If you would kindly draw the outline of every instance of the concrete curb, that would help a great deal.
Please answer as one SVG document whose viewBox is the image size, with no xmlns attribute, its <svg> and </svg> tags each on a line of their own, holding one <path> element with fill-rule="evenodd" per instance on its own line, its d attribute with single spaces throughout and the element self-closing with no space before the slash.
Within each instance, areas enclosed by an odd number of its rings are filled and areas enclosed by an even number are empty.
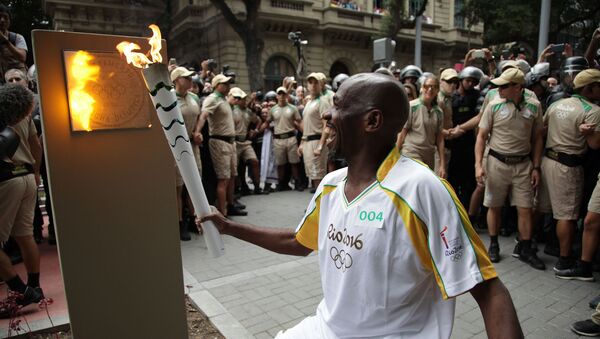
<svg viewBox="0 0 600 339">
<path fill-rule="evenodd" d="M 238 320 L 234 318 L 212 294 L 207 290 L 183 267 L 184 283 L 184 287 L 193 304 L 205 314 L 217 329 L 227 338 L 246 338 L 251 339 L 255 338 Z"/>
</svg>

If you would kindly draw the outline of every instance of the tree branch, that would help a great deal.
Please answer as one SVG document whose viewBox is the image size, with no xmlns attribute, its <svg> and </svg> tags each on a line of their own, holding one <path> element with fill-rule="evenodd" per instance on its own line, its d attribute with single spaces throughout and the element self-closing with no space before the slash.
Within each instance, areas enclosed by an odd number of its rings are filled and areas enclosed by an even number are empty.
<svg viewBox="0 0 600 339">
<path fill-rule="evenodd" d="M 245 35 L 246 35 L 248 31 L 245 24 L 235 16 L 230 7 L 226 4 L 224 0 L 210 0 L 211 3 L 220 10 L 223 15 L 225 19 L 242 39 L 245 39 Z"/>
<path fill-rule="evenodd" d="M 555 30 L 552 31 L 552 33 L 557 33 L 563 30 L 564 29 L 569 27 L 575 23 L 594 18 L 599 12 L 600 14 L 600 5 L 595 8 L 587 12 L 586 15 L 576 17 L 566 22 L 560 22 Z"/>
</svg>

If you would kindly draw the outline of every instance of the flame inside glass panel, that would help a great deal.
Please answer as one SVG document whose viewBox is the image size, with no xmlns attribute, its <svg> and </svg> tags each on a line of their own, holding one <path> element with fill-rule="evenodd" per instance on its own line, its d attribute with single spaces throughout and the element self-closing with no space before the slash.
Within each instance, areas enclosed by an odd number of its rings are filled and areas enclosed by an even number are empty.
<svg viewBox="0 0 600 339">
<path fill-rule="evenodd" d="M 78 51 L 72 59 L 69 65 L 70 86 L 69 87 L 69 105 L 73 126 L 75 130 L 82 130 L 91 131 L 90 124 L 91 117 L 94 112 L 94 106 L 96 102 L 94 98 L 85 88 L 92 82 L 97 82 L 100 71 L 100 67 L 91 63 L 94 58 L 88 53 L 84 51 Z"/>
</svg>

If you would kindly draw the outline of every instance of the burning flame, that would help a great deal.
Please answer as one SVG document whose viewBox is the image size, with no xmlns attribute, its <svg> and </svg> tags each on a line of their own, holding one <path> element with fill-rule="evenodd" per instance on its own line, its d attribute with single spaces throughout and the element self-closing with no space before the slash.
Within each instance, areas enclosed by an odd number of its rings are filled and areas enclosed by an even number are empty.
<svg viewBox="0 0 600 339">
<path fill-rule="evenodd" d="M 162 55 L 160 54 L 161 46 L 161 34 L 160 29 L 155 25 L 153 24 L 149 26 L 153 33 L 152 37 L 148 39 L 151 49 L 149 53 L 152 60 L 150 60 L 146 54 L 133 51 L 140 50 L 140 46 L 134 43 L 126 41 L 123 41 L 116 46 L 121 55 L 125 55 L 127 62 L 139 68 L 146 68 L 149 64 L 162 62 Z"/>
<path fill-rule="evenodd" d="M 90 124 L 90 120 L 91 116 L 94 112 L 94 105 L 96 101 L 91 95 L 86 92 L 86 87 L 88 83 L 97 81 L 101 67 L 89 64 L 93 58 L 90 54 L 84 51 L 78 51 L 73 58 L 70 67 L 71 76 L 74 82 L 74 86 L 69 89 L 69 96 L 70 112 L 73 120 L 79 123 L 84 130 L 91 131 Z"/>
</svg>

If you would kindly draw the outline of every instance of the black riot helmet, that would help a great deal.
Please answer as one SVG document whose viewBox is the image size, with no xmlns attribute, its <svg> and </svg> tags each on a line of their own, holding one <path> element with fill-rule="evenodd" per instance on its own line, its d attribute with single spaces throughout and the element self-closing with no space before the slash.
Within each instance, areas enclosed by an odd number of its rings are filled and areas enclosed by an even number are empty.
<svg viewBox="0 0 600 339">
<path fill-rule="evenodd" d="M 407 78 L 415 78 L 415 82 L 422 74 L 422 70 L 418 67 L 414 65 L 408 65 L 401 70 L 400 75 L 400 81 L 403 82 Z"/>
<path fill-rule="evenodd" d="M 348 75 L 344 73 L 340 73 L 333 78 L 332 83 L 332 87 L 334 91 L 337 91 L 342 83 L 347 79 L 350 77 Z"/>
<path fill-rule="evenodd" d="M 563 64 L 561 68 L 561 84 L 565 87 L 571 87 L 574 79 L 577 74 L 582 71 L 589 68 L 588 62 L 584 57 L 580 56 L 574 56 L 566 59 Z"/>
<path fill-rule="evenodd" d="M 459 79 L 462 80 L 468 78 L 472 78 L 476 80 L 479 82 L 483 76 L 483 72 L 478 68 L 473 66 L 466 66 L 459 74 Z"/>
<path fill-rule="evenodd" d="M 264 97 L 264 100 L 268 102 L 271 101 L 277 101 L 277 95 L 275 91 L 270 91 L 266 93 Z"/>
</svg>

